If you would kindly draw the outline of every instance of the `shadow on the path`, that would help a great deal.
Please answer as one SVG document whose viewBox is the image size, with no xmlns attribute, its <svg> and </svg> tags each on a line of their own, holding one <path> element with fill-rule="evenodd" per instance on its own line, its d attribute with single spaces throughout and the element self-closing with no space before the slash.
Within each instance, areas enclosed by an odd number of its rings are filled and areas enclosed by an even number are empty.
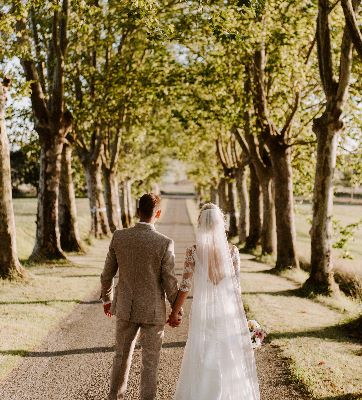
<svg viewBox="0 0 362 400">
<path fill-rule="evenodd" d="M 181 348 L 185 347 L 186 343 L 186 341 L 180 341 L 176 342 L 173 342 L 163 343 L 162 348 Z"/>
<path fill-rule="evenodd" d="M 92 348 L 74 349 L 69 350 L 51 351 L 37 351 L 15 350 L 8 350 L 0 351 L 0 355 L 15 355 L 13 356 L 19 355 L 25 357 L 53 357 L 69 355 L 82 354 L 102 353 L 113 352 L 115 347 L 96 347 Z"/>
<path fill-rule="evenodd" d="M 256 270 L 247 270 L 243 269 L 246 267 L 242 267 L 241 272 L 240 270 L 241 274 L 247 273 L 250 274 L 260 274 L 265 273 L 263 274 L 268 274 L 270 270 L 269 268 L 265 268 Z M 255 267 L 251 267 L 249 268 L 253 268 Z"/>
<path fill-rule="evenodd" d="M 345 325 L 334 325 L 332 326 L 314 330 L 310 330 L 295 332 L 291 332 L 271 333 L 268 335 L 268 339 L 271 340 L 283 338 L 287 338 L 289 339 L 301 337 L 312 337 L 324 339 L 329 339 L 338 342 L 344 342 L 361 343 L 362 339 L 359 332 L 352 332 L 346 329 Z M 344 334 L 340 335 L 342 331 Z"/>
<path fill-rule="evenodd" d="M 77 278 L 94 277 L 98 277 L 101 275 L 99 274 L 86 274 L 88 275 L 84 274 L 82 274 L 77 275 L 65 275 L 61 277 L 64 278 Z"/>
<path fill-rule="evenodd" d="M 348 394 L 336 396 L 326 397 L 324 397 L 317 400 L 362 400 L 362 393 L 350 393 Z"/>
<path fill-rule="evenodd" d="M 256 292 L 250 291 L 242 291 L 242 294 L 253 295 L 267 295 L 278 296 L 297 297 L 303 297 L 305 298 L 302 293 L 300 288 L 295 288 L 297 289 L 291 289 L 279 291 L 254 291 Z"/>
<path fill-rule="evenodd" d="M 77 268 L 81 268 L 85 266 L 83 265 L 87 265 L 87 269 L 93 269 L 99 271 L 99 274 L 79 275 L 81 277 L 91 277 L 100 276 L 101 271 L 102 273 L 102 268 L 100 267 L 96 267 L 88 266 L 88 264 L 84 263 L 74 263 L 74 264 Z M 34 275 L 39 276 L 48 276 L 54 274 L 58 274 L 59 272 L 60 271 L 56 269 L 58 268 L 55 268 L 51 269 L 46 270 L 48 271 L 43 272 L 33 271 Z M 105 260 L 101 258 L 100 262 L 102 262 Z M 60 267 L 64 269 L 64 267 L 62 266 Z M 106 254 L 106 252 L 104 257 L 105 258 Z M 34 266 L 37 265 L 36 263 Z"/>
<path fill-rule="evenodd" d="M 6 355 L 28 357 L 41 358 L 65 356 L 70 355 L 88 354 L 101 353 L 107 353 L 116 351 L 114 346 L 110 346 L 108 347 L 93 347 L 77 349 L 62 350 L 54 351 L 28 351 L 20 349 L 14 350 L 0 350 L 0 355 Z M 185 341 L 180 341 L 176 342 L 169 342 L 163 343 L 162 348 L 166 349 L 173 348 L 181 348 L 185 347 L 186 343 Z M 138 344 L 135 349 L 139 349 L 142 347 Z"/>
<path fill-rule="evenodd" d="M 184 348 L 186 344 L 186 341 L 179 341 L 177 342 L 167 342 L 162 344 L 162 348 L 164 349 L 179 348 Z M 135 347 L 135 349 L 141 349 L 141 347 L 138 343 Z"/>
<path fill-rule="evenodd" d="M 55 299 L 51 300 L 44 300 L 24 301 L 0 301 L 0 305 L 20 305 L 33 304 L 37 304 L 48 305 L 52 303 L 66 303 L 87 304 L 96 304 L 101 302 L 100 300 L 96 300 L 84 301 L 77 299 Z"/>
</svg>

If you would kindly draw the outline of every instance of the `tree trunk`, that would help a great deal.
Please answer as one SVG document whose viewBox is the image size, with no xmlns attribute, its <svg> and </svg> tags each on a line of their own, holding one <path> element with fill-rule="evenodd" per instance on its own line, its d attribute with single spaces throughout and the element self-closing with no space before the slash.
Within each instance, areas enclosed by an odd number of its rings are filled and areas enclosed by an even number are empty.
<svg viewBox="0 0 362 400">
<path fill-rule="evenodd" d="M 217 188 L 214 187 L 216 186 L 211 186 L 210 189 L 210 201 L 215 204 L 218 204 L 218 193 Z"/>
<path fill-rule="evenodd" d="M 91 220 L 91 233 L 97 238 L 101 238 L 110 234 L 110 231 L 106 211 L 105 203 L 102 186 L 102 182 L 101 163 L 99 159 L 97 160 L 87 160 L 83 161 L 87 185 L 87 189 L 90 206 Z"/>
<path fill-rule="evenodd" d="M 296 252 L 296 236 L 294 210 L 292 169 L 291 164 L 291 152 L 289 147 L 275 142 L 279 138 L 271 138 L 267 141 L 270 152 L 273 170 L 274 182 L 275 216 L 276 214 L 277 252 L 276 270 L 281 270 L 300 267 Z"/>
<path fill-rule="evenodd" d="M 129 216 L 130 224 L 132 225 L 134 221 L 135 214 L 134 201 L 132 195 L 132 182 L 130 179 L 126 181 L 127 204 L 128 209 L 127 211 Z"/>
<path fill-rule="evenodd" d="M 131 187 L 131 182 L 128 180 L 126 180 L 122 182 L 121 187 L 121 217 L 123 226 L 127 228 L 131 226 L 133 221 L 133 211 L 131 193 L 130 195 Z"/>
<path fill-rule="evenodd" d="M 60 182 L 59 193 L 59 225 L 61 246 L 63 250 L 70 252 L 82 252 L 83 250 L 79 233 L 77 218 L 77 214 L 73 181 L 72 172 L 72 146 L 68 143 L 64 143 L 62 154 L 62 162 Z"/>
<path fill-rule="evenodd" d="M 42 66 L 44 60 L 39 55 L 40 50 L 37 45 L 29 54 L 23 53 L 21 60 L 26 79 L 30 87 L 31 98 L 35 129 L 38 134 L 41 148 L 36 237 L 35 245 L 30 260 L 38 262 L 50 260 L 65 259 L 66 257 L 61 248 L 58 221 L 58 202 L 62 149 L 64 139 L 72 125 L 72 116 L 69 110 L 66 110 L 64 102 L 65 78 L 65 57 L 68 43 L 67 34 L 69 11 L 69 2 L 64 0 L 61 6 L 55 10 L 49 26 L 51 35 L 48 39 L 51 49 L 46 56 L 45 63 L 49 66 L 46 86 L 44 82 Z M 29 40 L 27 26 L 28 22 L 24 16 L 18 19 L 16 25 L 18 43 L 22 45 L 27 44 Z M 36 42 L 37 31 L 34 13 L 32 26 L 33 38 Z"/>
<path fill-rule="evenodd" d="M 104 190 L 108 221 L 109 226 L 112 233 L 117 229 L 122 228 L 122 222 L 120 217 L 121 213 L 120 203 L 119 192 L 118 178 L 115 172 L 110 169 L 103 166 Z"/>
<path fill-rule="evenodd" d="M 230 237 L 238 236 L 237 216 L 236 201 L 235 184 L 232 180 L 227 183 L 227 213 L 229 216 L 229 231 L 228 233 Z"/>
<path fill-rule="evenodd" d="M 261 238 L 262 221 L 261 220 L 261 191 L 259 181 L 254 167 L 251 162 L 249 165 L 250 175 L 249 198 L 249 234 L 246 239 L 245 248 L 247 250 L 251 250 L 255 249 L 260 242 Z"/>
<path fill-rule="evenodd" d="M 222 177 L 219 182 L 217 190 L 218 192 L 219 206 L 222 211 L 225 212 L 227 211 L 227 205 L 226 186 L 226 179 L 223 177 Z"/>
<path fill-rule="evenodd" d="M 350 16 L 346 15 L 347 23 L 344 28 L 340 49 L 340 59 L 338 69 L 338 81 L 334 78 L 334 70 L 337 70 L 333 65 L 331 38 L 331 30 L 329 26 L 329 1 L 318 0 L 318 14 L 316 35 L 320 76 L 326 99 L 326 103 L 324 113 L 313 121 L 313 130 L 317 138 L 317 157 L 313 199 L 313 219 L 311 233 L 311 274 L 305 285 L 305 289 L 311 292 L 329 294 L 337 289 L 333 278 L 331 249 L 333 198 L 333 182 L 339 131 L 343 128 L 342 114 L 347 98 L 353 59 L 353 47 L 351 35 L 355 38 L 351 24 Z M 349 2 L 349 13 L 357 15 L 361 0 Z M 357 24 L 354 20 L 354 28 L 357 28 Z M 346 1 L 341 4 L 346 7 Z"/>
<path fill-rule="evenodd" d="M 261 185 L 262 190 L 263 206 L 263 217 L 261 237 L 261 245 L 263 254 L 273 254 L 275 251 L 275 208 L 273 192 L 272 187 L 272 178 L 267 175 L 263 177 Z"/>
<path fill-rule="evenodd" d="M 249 217 L 248 213 L 249 207 L 249 200 L 247 186 L 247 180 L 246 171 L 244 166 L 243 166 L 236 169 L 235 173 L 236 179 L 236 184 L 239 202 L 239 213 L 238 230 L 239 242 L 244 243 L 247 237 L 249 228 Z"/>
<path fill-rule="evenodd" d="M 62 151 L 64 134 L 55 126 L 56 131 L 50 132 L 46 135 L 43 131 L 40 140 L 41 145 L 40 164 L 40 171 L 37 216 L 36 242 L 32 253 L 30 257 L 30 261 L 39 262 L 49 260 L 67 259 L 61 248 L 60 241 L 60 235 L 58 223 L 58 201 Z"/>
<path fill-rule="evenodd" d="M 333 276 L 333 268 L 331 256 L 332 246 L 331 240 L 332 236 L 333 194 L 333 179 L 336 162 L 336 158 L 338 135 L 338 129 L 331 124 L 329 115 L 325 115 L 320 118 L 319 124 L 314 126 L 318 137 L 316 170 L 314 187 L 313 206 L 313 219 L 311 233 L 311 274 L 305 285 L 312 287 L 314 291 L 326 294 L 332 292 L 335 288 L 335 284 Z"/>
<path fill-rule="evenodd" d="M 10 155 L 8 139 L 6 132 L 5 123 L 6 88 L 0 84 L 0 278 L 14 278 L 23 277 L 27 274 L 20 264 L 17 254 L 16 241 L 16 235 L 12 197 L 10 160 Z"/>
</svg>

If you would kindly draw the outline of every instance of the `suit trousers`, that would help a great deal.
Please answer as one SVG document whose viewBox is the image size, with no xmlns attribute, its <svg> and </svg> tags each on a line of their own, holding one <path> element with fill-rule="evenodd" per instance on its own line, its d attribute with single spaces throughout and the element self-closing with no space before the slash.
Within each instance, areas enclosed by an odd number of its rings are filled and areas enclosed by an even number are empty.
<svg viewBox="0 0 362 400">
<path fill-rule="evenodd" d="M 164 332 L 164 325 L 158 325 L 134 323 L 128 321 L 117 319 L 116 324 L 116 349 L 114 357 L 111 375 L 110 390 L 108 400 L 123 400 L 125 396 L 132 357 L 139 331 L 140 331 L 140 342 L 142 349 L 142 370 L 141 375 L 140 400 L 152 400 L 156 399 L 158 367 Z"/>
</svg>

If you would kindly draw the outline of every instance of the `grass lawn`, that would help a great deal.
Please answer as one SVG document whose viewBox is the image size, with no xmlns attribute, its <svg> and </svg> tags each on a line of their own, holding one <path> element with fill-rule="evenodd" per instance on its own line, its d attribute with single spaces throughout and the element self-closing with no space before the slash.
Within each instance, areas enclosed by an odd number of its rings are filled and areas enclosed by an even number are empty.
<svg viewBox="0 0 362 400">
<path fill-rule="evenodd" d="M 67 316 L 77 304 L 88 298 L 91 292 L 99 288 L 99 280 L 108 246 L 109 240 L 94 241 L 94 245 L 90 248 L 86 255 L 76 256 L 69 256 L 74 265 L 52 266 L 34 265 L 27 268 L 32 276 L 29 282 L 22 283 L 0 280 L 0 381 L 7 374 L 26 353 L 30 351 L 44 339 L 51 329 L 57 325 L 61 319 Z"/>
<path fill-rule="evenodd" d="M 93 245 L 84 256 L 69 256 L 74 265 L 65 263 L 60 265 L 25 265 L 30 274 L 29 282 L 10 282 L 0 279 L 0 379 L 4 378 L 9 371 L 13 368 L 23 355 L 30 351 L 43 340 L 50 330 L 58 324 L 61 319 L 69 314 L 76 304 L 80 303 L 94 290 L 99 286 L 99 279 L 109 241 L 94 241 Z M 18 256 L 24 262 L 30 255 L 34 245 L 36 224 L 36 199 L 32 198 L 25 199 L 15 199 L 14 204 L 17 238 Z M 88 199 L 77 199 L 78 219 L 80 233 L 83 240 L 88 238 L 90 223 Z"/>
<path fill-rule="evenodd" d="M 346 331 L 339 325 L 348 319 L 352 319 L 361 313 L 361 305 L 345 298 L 335 299 L 318 298 L 313 300 L 299 297 L 297 290 L 299 285 L 285 278 L 267 273 L 271 267 L 248 260 L 246 255 L 242 255 L 241 283 L 244 302 L 248 305 L 249 316 L 257 319 L 267 330 L 269 334 L 268 340 L 280 347 L 283 353 L 290 361 L 290 367 L 293 378 L 304 385 L 315 399 L 355 399 L 362 398 L 362 379 L 361 346 L 353 332 Z"/>
</svg>

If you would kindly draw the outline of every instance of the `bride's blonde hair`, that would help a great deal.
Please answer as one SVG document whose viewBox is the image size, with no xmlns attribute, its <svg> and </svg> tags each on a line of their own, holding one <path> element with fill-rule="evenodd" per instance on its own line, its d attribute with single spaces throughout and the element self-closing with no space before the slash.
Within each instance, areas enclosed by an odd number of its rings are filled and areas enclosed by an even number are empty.
<svg viewBox="0 0 362 400">
<path fill-rule="evenodd" d="M 213 236 L 213 242 L 209 244 L 208 255 L 208 276 L 210 281 L 215 285 L 216 285 L 225 277 L 221 263 L 221 257 L 218 251 L 218 244 L 214 240 Z M 207 203 L 202 206 L 198 219 L 198 224 L 200 228 L 201 217 L 204 212 L 210 211 L 215 211 L 216 218 L 208 218 L 207 223 L 203 228 L 210 232 L 217 228 L 221 228 L 220 226 L 221 222 L 225 230 L 225 217 L 222 211 L 216 204 L 212 203 Z M 213 213 L 209 213 L 212 215 Z"/>
</svg>

